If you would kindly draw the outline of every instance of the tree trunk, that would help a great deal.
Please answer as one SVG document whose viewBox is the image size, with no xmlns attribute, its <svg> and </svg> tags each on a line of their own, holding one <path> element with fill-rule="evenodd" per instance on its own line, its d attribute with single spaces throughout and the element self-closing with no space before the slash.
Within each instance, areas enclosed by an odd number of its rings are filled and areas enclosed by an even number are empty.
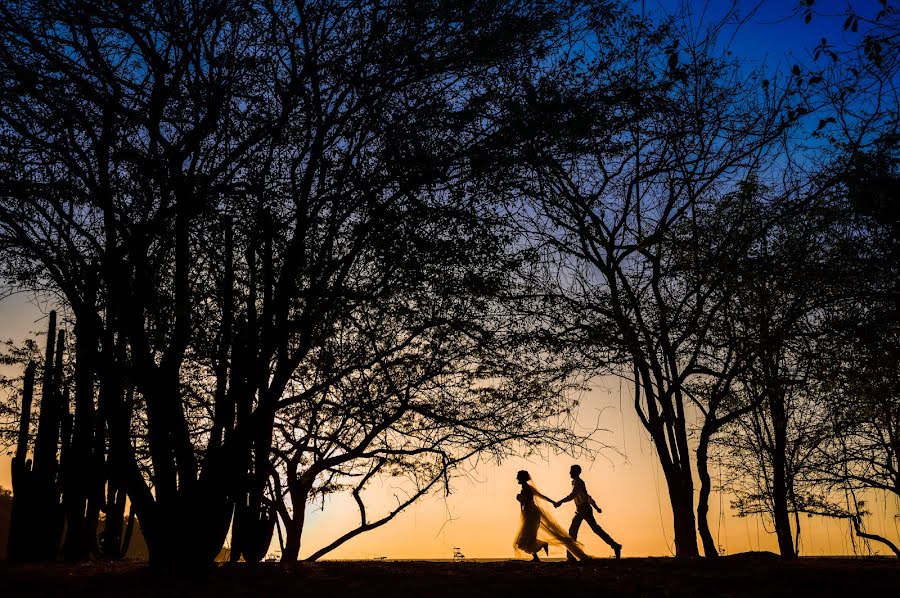
<svg viewBox="0 0 900 598">
<path fill-rule="evenodd" d="M 222 548 L 231 518 L 230 502 L 212 492 L 178 494 L 177 499 L 155 505 L 149 517 L 138 512 L 138 518 L 148 546 L 151 567 L 157 569 L 190 572 L 207 570 L 212 564 Z"/>
<path fill-rule="evenodd" d="M 787 476 L 787 417 L 780 369 L 777 356 L 779 349 L 783 344 L 779 339 L 773 338 L 770 329 L 771 316 L 770 297 L 765 294 L 761 297 L 763 302 L 762 318 L 760 324 L 760 343 L 764 350 L 763 357 L 763 374 L 765 407 L 768 411 L 772 429 L 771 444 L 772 476 L 771 496 L 773 521 L 781 555 L 784 559 L 793 559 L 796 555 L 791 530 L 788 495 L 789 491 Z"/>
<path fill-rule="evenodd" d="M 291 488 L 291 501 L 293 505 L 293 518 L 290 520 L 285 519 L 286 537 L 285 547 L 281 557 L 281 562 L 286 563 L 292 563 L 298 561 L 303 529 L 305 521 L 305 509 L 310 490 L 308 486 L 304 485 Z"/>
<path fill-rule="evenodd" d="M 119 551 L 121 558 L 125 558 L 127 556 L 133 534 L 136 518 L 134 508 L 129 509 L 129 513 L 127 522 Z"/>
<path fill-rule="evenodd" d="M 675 556 L 679 558 L 692 558 L 700 556 L 697 541 L 697 529 L 693 503 L 693 480 L 689 462 L 685 463 L 686 459 L 679 458 L 677 451 L 673 451 L 673 459 L 663 464 L 663 470 L 667 485 L 673 516 L 673 524 L 675 548 Z M 656 436 L 654 440 L 657 446 L 657 451 L 669 450 L 664 437 L 660 438 Z"/>
<path fill-rule="evenodd" d="M 74 376 L 75 408 L 73 432 L 70 458 L 66 460 L 63 501 L 67 526 L 67 530 L 63 553 L 68 561 L 86 561 L 96 546 L 96 537 L 93 533 L 87 515 L 88 501 L 92 494 L 96 495 L 97 474 L 93 450 L 95 443 L 94 385 L 95 359 L 98 339 L 92 328 L 85 322 L 86 318 L 80 318 L 75 325 L 76 359 Z"/>
<path fill-rule="evenodd" d="M 719 553 L 708 524 L 709 499 L 711 492 L 711 481 L 708 468 L 708 459 L 709 433 L 704 429 L 701 433 L 696 453 L 698 474 L 700 481 L 700 487 L 697 507 L 698 529 L 703 546 L 704 556 L 711 558 L 718 557 Z"/>
<path fill-rule="evenodd" d="M 772 495 L 773 519 L 781 557 L 789 559 L 793 559 L 796 555 L 790 522 L 786 457 L 787 445 L 787 424 L 783 401 L 779 394 L 773 390 L 770 394 L 769 405 L 774 435 L 774 444 L 772 454 Z"/>
<path fill-rule="evenodd" d="M 102 534 L 102 552 L 104 557 L 111 559 L 121 559 L 124 555 L 121 550 L 126 501 L 126 493 L 121 490 L 117 490 L 110 484 L 106 505 L 106 517 Z"/>
<path fill-rule="evenodd" d="M 297 525 L 298 516 L 295 516 L 293 520 L 285 521 L 286 535 L 287 536 L 284 550 L 281 556 L 281 562 L 286 563 L 293 563 L 298 561 L 299 557 L 299 552 L 301 547 L 302 525 L 302 521 Z M 299 519 L 303 519 L 302 514 Z"/>
<path fill-rule="evenodd" d="M 273 537 L 275 518 L 263 504 L 263 500 L 270 469 L 270 455 L 272 447 L 272 432 L 274 425 L 275 413 L 274 408 L 260 407 L 260 420 L 257 424 L 253 450 L 253 473 L 249 480 L 247 523 L 248 527 L 242 552 L 245 562 L 259 562 L 264 558 Z M 264 396 L 261 391 L 260 396 Z"/>
<path fill-rule="evenodd" d="M 660 399 L 654 392 L 653 379 L 647 367 L 642 367 L 635 361 L 635 405 L 639 405 L 640 391 L 646 394 L 647 416 L 642 418 L 642 422 L 648 431 L 656 449 L 666 482 L 673 515 L 673 526 L 675 546 L 675 556 L 679 558 L 691 558 L 699 556 L 696 521 L 693 503 L 693 481 L 684 420 L 675 415 L 675 406 Z M 641 384 L 636 383 L 640 376 Z"/>
<path fill-rule="evenodd" d="M 676 552 L 675 556 L 679 558 L 692 558 L 700 556 L 697 541 L 697 530 L 693 504 L 693 480 L 687 479 L 680 473 L 674 479 L 668 480 L 670 499 L 672 505 L 674 525 L 674 537 Z"/>
</svg>

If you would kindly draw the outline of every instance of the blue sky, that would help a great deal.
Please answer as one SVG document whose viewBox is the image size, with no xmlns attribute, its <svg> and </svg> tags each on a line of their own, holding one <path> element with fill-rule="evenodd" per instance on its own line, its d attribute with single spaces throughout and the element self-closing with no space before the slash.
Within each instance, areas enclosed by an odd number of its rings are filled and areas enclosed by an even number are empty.
<svg viewBox="0 0 900 598">
<path fill-rule="evenodd" d="M 859 32 L 843 31 L 843 26 L 850 8 L 863 16 L 872 17 L 880 11 L 882 7 L 878 0 L 815 0 L 813 5 L 814 13 L 810 23 L 805 23 L 800 0 L 737 0 L 738 10 L 742 17 L 752 14 L 748 21 L 738 29 L 733 27 L 728 31 L 734 35 L 731 47 L 735 54 L 755 62 L 763 62 L 771 66 L 785 62 L 806 61 L 810 59 L 814 47 L 818 45 L 823 37 L 833 46 L 844 47 L 861 39 L 865 26 L 861 21 Z M 672 11 L 685 4 L 694 16 L 695 23 L 701 21 L 711 23 L 721 18 L 732 5 L 732 0 L 643 0 L 646 11 Z M 642 0 L 633 0 L 638 11 Z"/>
</svg>

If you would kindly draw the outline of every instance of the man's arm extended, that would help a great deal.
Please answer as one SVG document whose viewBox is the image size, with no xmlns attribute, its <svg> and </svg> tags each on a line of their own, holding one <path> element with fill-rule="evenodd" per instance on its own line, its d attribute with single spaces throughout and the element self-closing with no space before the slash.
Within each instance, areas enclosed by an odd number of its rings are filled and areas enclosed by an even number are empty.
<svg viewBox="0 0 900 598">
<path fill-rule="evenodd" d="M 557 501 L 557 506 L 563 503 L 573 500 L 577 493 L 577 490 L 573 489 L 573 491 L 567 496 Z"/>
<path fill-rule="evenodd" d="M 557 507 L 563 503 L 573 500 L 580 490 L 582 490 L 584 486 L 582 481 L 581 484 L 573 483 L 573 488 L 570 494 L 556 502 L 555 505 Z"/>
</svg>

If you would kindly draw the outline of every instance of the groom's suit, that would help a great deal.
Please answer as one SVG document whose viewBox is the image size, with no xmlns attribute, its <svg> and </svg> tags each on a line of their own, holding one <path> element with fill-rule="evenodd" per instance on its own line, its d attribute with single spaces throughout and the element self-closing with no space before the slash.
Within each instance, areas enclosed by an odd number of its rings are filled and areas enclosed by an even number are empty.
<svg viewBox="0 0 900 598">
<path fill-rule="evenodd" d="M 585 521 L 594 532 L 606 543 L 614 550 L 621 547 L 597 522 L 594 516 L 592 507 L 597 505 L 594 500 L 588 493 L 584 481 L 580 478 L 573 479 L 573 488 L 572 493 L 561 502 L 573 499 L 576 507 L 576 512 L 569 529 L 569 534 L 573 539 L 577 539 L 577 535 L 582 522 Z M 572 559 L 574 558 L 571 554 L 567 553 L 568 558 Z"/>
</svg>

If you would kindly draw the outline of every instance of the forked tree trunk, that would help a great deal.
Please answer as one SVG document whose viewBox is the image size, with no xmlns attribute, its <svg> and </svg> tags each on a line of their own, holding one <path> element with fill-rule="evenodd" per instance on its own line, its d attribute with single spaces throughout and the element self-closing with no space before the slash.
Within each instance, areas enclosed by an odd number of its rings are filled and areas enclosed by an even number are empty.
<svg viewBox="0 0 900 598">
<path fill-rule="evenodd" d="M 671 458 L 667 461 L 663 459 L 662 465 L 673 516 L 673 525 L 675 548 L 675 556 L 679 558 L 691 558 L 699 556 L 697 540 L 697 528 L 693 502 L 693 481 L 689 463 L 675 462 Z M 660 439 L 657 434 L 651 433 L 651 437 L 657 445 L 657 451 L 667 450 L 667 445 L 664 438 Z"/>
<path fill-rule="evenodd" d="M 697 540 L 697 527 L 693 501 L 694 497 L 693 475 L 691 465 L 683 414 L 661 413 L 656 402 L 662 403 L 655 395 L 652 379 L 647 368 L 640 368 L 636 365 L 636 371 L 642 369 L 643 391 L 647 393 L 648 417 L 642 418 L 656 449 L 666 482 L 673 516 L 673 527 L 675 547 L 675 556 L 679 558 L 693 558 L 699 556 Z M 675 405 L 662 406 L 664 410 L 676 411 Z M 635 392 L 639 394 L 641 387 L 636 383 Z M 636 393 L 636 405 L 639 398 Z"/>
<path fill-rule="evenodd" d="M 690 473 L 685 476 L 679 472 L 677 476 L 673 476 L 671 480 L 667 478 L 669 486 L 669 493 L 673 511 L 674 537 L 676 552 L 675 556 L 679 558 L 693 558 L 699 556 L 697 540 L 697 530 L 693 504 L 693 482 L 690 478 Z"/>
<path fill-rule="evenodd" d="M 149 515 L 137 514 L 143 534 L 147 542 L 151 566 L 155 569 L 181 571 L 202 571 L 211 566 L 223 546 L 231 518 L 231 503 L 220 494 L 210 491 L 201 493 L 180 494 L 176 500 L 154 505 Z"/>
</svg>

